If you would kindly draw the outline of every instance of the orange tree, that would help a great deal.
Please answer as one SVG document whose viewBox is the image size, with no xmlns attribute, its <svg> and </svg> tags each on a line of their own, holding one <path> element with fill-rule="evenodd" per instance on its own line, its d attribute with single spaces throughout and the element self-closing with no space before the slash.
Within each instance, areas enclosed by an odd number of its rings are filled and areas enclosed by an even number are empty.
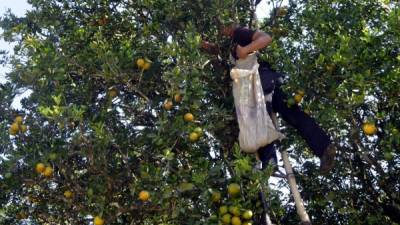
<svg viewBox="0 0 400 225">
<path fill-rule="evenodd" d="M 0 150 L 1 224 L 15 224 L 27 222 L 38 224 L 87 224 L 92 221 L 96 224 L 216 224 L 230 221 L 239 212 L 243 214 L 233 220 L 248 218 L 248 209 L 259 215 L 261 208 L 256 195 L 268 178 L 268 172 L 252 171 L 254 157 L 240 153 L 236 143 L 237 129 L 227 71 L 219 60 L 199 51 L 200 38 L 205 38 L 226 46 L 218 37 L 215 18 L 234 17 L 248 24 L 250 4 L 246 1 L 212 0 L 183 1 L 150 0 L 126 1 L 106 0 L 96 1 L 30 0 L 33 9 L 20 19 L 10 13 L 2 17 L 3 39 L 17 42 L 14 54 L 4 58 L 12 68 L 0 90 Z M 339 149 L 337 167 L 329 177 L 319 177 L 316 166 L 304 144 L 291 128 L 282 125 L 287 138 L 281 148 L 291 148 L 297 176 L 307 209 L 315 224 L 399 224 L 399 105 L 399 5 L 394 1 L 306 1 L 298 0 L 279 8 L 279 2 L 273 0 L 274 8 L 261 28 L 273 35 L 275 42 L 261 55 L 277 69 L 290 75 L 284 88 L 294 96 L 287 104 L 299 104 L 331 134 Z M 270 214 L 276 224 L 297 224 L 297 217 L 290 201 L 283 201 L 275 191 L 268 191 Z M 10 108 L 13 97 L 29 89 L 33 93 L 22 102 L 21 111 Z"/>
<path fill-rule="evenodd" d="M 400 6 L 398 1 L 372 1 L 368 0 L 356 1 L 292 1 L 285 7 L 276 8 L 266 20 L 262 28 L 271 31 L 275 41 L 263 57 L 267 59 L 279 70 L 289 74 L 285 88 L 296 99 L 296 93 L 305 92 L 301 105 L 304 111 L 316 119 L 331 135 L 338 148 L 337 166 L 329 177 L 318 177 L 318 170 L 306 145 L 300 138 L 287 138 L 282 147 L 294 149 L 292 155 L 298 162 L 296 167 L 298 180 L 309 212 L 315 224 L 398 224 L 400 220 L 399 170 L 400 166 L 399 102 L 400 62 Z M 295 212 L 293 208 L 283 221 L 288 225 L 295 217 Z M 297 135 L 288 127 L 284 127 L 286 134 L 290 137 Z M 294 104 L 294 99 L 288 104 Z"/>
<path fill-rule="evenodd" d="M 103 0 L 99 1 L 31 0 L 32 9 L 21 19 L 9 13 L 2 17 L 3 38 L 10 42 L 16 42 L 15 53 L 6 59 L 13 69 L 7 75 L 8 82 L 1 87 L 1 159 L 0 163 L 1 187 L 0 201 L 2 206 L 0 220 L 2 224 L 17 224 L 23 221 L 35 224 L 107 224 L 218 224 L 225 214 L 227 218 L 250 209 L 258 215 L 261 209 L 256 195 L 268 177 L 268 172 L 252 172 L 254 157 L 240 153 L 236 142 L 237 131 L 228 76 L 220 61 L 201 52 L 199 46 L 202 36 L 218 42 L 215 18 L 237 17 L 247 21 L 249 3 L 237 4 L 233 1 L 182 1 L 149 0 L 129 1 Z M 21 103 L 20 111 L 9 108 L 14 95 L 28 90 L 33 93 Z M 219 206 L 231 206 L 231 215 L 226 212 L 218 213 Z M 271 202 L 277 202 L 275 209 L 279 215 L 279 199 L 271 192 Z M 234 221 L 245 220 L 253 221 L 248 210 L 244 218 L 232 217 Z M 232 183 L 239 184 L 240 189 L 234 188 L 228 197 L 228 185 Z"/>
</svg>

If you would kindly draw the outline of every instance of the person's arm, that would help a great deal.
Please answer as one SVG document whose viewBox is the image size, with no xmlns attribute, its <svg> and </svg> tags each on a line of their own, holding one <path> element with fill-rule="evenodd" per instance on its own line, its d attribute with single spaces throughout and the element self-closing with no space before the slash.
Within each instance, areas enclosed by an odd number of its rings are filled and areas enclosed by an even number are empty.
<svg viewBox="0 0 400 225">
<path fill-rule="evenodd" d="M 211 43 L 207 41 L 202 40 L 201 42 L 201 46 L 199 47 L 205 51 L 210 54 L 217 55 L 220 53 L 219 47 L 215 44 Z"/>
<path fill-rule="evenodd" d="M 242 46 L 238 45 L 236 49 L 237 57 L 240 58 L 246 58 L 248 54 L 249 54 L 260 49 L 267 47 L 272 41 L 272 40 L 271 36 L 261 31 L 256 31 L 253 36 L 252 38 L 252 42 L 246 46 Z"/>
</svg>

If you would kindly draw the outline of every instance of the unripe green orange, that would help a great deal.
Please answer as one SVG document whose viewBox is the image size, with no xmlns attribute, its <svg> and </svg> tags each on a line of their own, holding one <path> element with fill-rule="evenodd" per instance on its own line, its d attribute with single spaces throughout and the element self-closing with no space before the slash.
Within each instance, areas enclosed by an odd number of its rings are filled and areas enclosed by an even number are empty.
<svg viewBox="0 0 400 225">
<path fill-rule="evenodd" d="M 200 136 L 199 135 L 199 134 L 195 132 L 191 132 L 189 136 L 189 140 L 192 142 L 194 142 L 198 141 Z"/>
<path fill-rule="evenodd" d="M 230 224 L 231 222 L 231 218 L 232 216 L 228 213 L 229 214 L 225 214 L 222 218 L 222 222 L 225 224 Z"/>
</svg>

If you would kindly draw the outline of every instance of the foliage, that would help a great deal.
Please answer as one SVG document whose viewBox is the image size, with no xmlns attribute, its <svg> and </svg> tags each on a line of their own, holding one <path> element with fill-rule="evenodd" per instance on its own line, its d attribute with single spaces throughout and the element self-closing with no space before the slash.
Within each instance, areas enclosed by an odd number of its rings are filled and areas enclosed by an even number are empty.
<svg viewBox="0 0 400 225">
<path fill-rule="evenodd" d="M 236 140 L 238 131 L 227 71 L 222 61 L 201 51 L 199 45 L 202 37 L 225 46 L 229 44 L 218 35 L 216 19 L 238 18 L 242 23 L 249 23 L 250 4 L 246 1 L 113 0 L 29 0 L 33 8 L 21 19 L 9 13 L 1 18 L 2 36 L 7 42 L 17 41 L 14 54 L 7 61 L 13 68 L 7 75 L 9 82 L 1 86 L 0 97 L 0 186 L 0 224 L 23 224 L 28 221 L 34 224 L 88 224 L 96 216 L 103 218 L 107 224 L 218 224 L 218 208 L 224 204 L 240 206 L 241 210 L 250 209 L 259 216 L 262 211 L 257 192 L 266 185 L 270 172 L 252 170 L 256 158 L 240 153 Z M 327 178 L 318 176 L 316 166 L 300 137 L 289 127 L 283 126 L 287 137 L 281 148 L 290 148 L 295 161 L 297 177 L 307 209 L 315 224 L 399 224 L 400 207 L 399 184 L 399 108 L 400 56 L 399 3 L 392 1 L 293 1 L 282 11 L 275 7 L 261 28 L 272 33 L 275 42 L 261 55 L 278 69 L 290 75 L 284 87 L 289 94 L 304 89 L 305 95 L 301 104 L 333 137 L 339 149 L 337 168 Z M 297 224 L 297 217 L 291 203 L 281 198 L 281 192 L 266 189 L 273 220 L 278 224 Z M 22 110 L 15 110 L 10 107 L 13 97 L 29 89 L 33 93 L 22 102 Z M 10 136 L 9 129 L 18 114 L 29 129 Z M 374 123 L 378 130 L 374 136 L 365 136 L 361 126 L 367 121 Z M 236 199 L 228 196 L 227 186 L 231 183 L 240 183 L 241 193 Z M 37 162 L 54 169 L 50 177 L 36 171 Z M 203 128 L 199 140 L 191 141 L 188 136 L 199 127 Z M 138 58 L 150 64 L 149 69 L 137 66 Z M 217 190 L 222 194 L 220 202 L 213 202 L 212 197 Z M 188 111 L 194 115 L 192 123 L 182 119 Z M 139 198 L 140 191 L 149 191 L 150 198 Z M 163 108 L 166 101 L 174 103 L 171 109 Z M 182 102 L 176 101 L 175 94 L 183 96 Z"/>
</svg>

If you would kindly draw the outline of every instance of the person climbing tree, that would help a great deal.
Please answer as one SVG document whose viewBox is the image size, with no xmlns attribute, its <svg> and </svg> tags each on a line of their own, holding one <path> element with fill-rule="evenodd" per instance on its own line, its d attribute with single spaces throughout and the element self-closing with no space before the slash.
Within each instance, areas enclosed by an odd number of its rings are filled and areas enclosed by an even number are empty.
<svg viewBox="0 0 400 225">
<path fill-rule="evenodd" d="M 320 173 L 324 175 L 328 174 L 330 170 L 334 167 L 335 163 L 334 159 L 336 154 L 336 149 L 329 137 L 320 127 L 315 120 L 301 110 L 298 105 L 288 106 L 286 94 L 281 89 L 283 75 L 273 70 L 268 62 L 259 60 L 259 72 L 264 95 L 272 94 L 272 101 L 266 103 L 268 113 L 277 112 L 289 124 L 295 128 L 304 139 L 315 155 L 320 158 Z M 227 24 L 221 25 L 219 29 L 222 36 L 227 37 L 231 40 L 230 53 L 235 60 L 246 58 L 249 54 L 269 46 L 272 41 L 271 36 L 266 33 L 259 30 L 254 30 L 238 25 L 232 21 Z M 276 164 L 277 160 L 275 145 L 277 141 L 257 149 L 258 154 L 264 169 L 271 160 Z M 201 48 L 211 54 L 219 54 L 220 50 L 218 46 L 207 41 L 203 40 Z"/>
</svg>

